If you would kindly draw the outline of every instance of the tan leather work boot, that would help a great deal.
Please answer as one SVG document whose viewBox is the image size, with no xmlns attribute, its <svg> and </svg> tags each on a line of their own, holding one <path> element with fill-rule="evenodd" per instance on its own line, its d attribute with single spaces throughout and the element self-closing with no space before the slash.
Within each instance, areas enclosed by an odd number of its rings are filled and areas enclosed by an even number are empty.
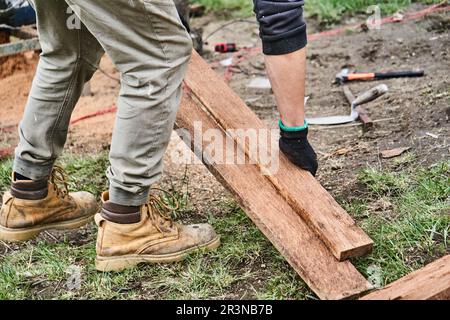
<svg viewBox="0 0 450 320">
<path fill-rule="evenodd" d="M 106 191 L 102 196 L 103 208 L 101 213 L 96 215 L 95 219 L 99 229 L 97 244 L 96 268 L 100 271 L 118 271 L 135 266 L 141 263 L 167 263 L 179 261 L 195 250 L 202 249 L 216 249 L 220 244 L 220 238 L 209 224 L 185 225 L 174 223 L 170 217 L 170 213 L 177 208 L 171 208 L 159 195 L 151 195 L 148 204 L 139 207 L 137 212 L 121 216 L 108 210 L 111 206 L 109 201 L 109 195 Z M 110 221 L 120 221 L 120 224 Z"/>
<path fill-rule="evenodd" d="M 82 226 L 91 221 L 98 210 L 98 206 L 95 197 L 89 193 L 85 192 L 69 193 L 65 176 L 63 171 L 60 167 L 55 167 L 48 181 L 18 181 L 13 172 L 11 190 L 3 195 L 3 204 L 0 210 L 0 240 L 9 241 L 26 241 L 36 236 L 41 232 L 52 229 L 74 229 Z M 59 184 L 63 185 L 62 189 Z"/>
</svg>

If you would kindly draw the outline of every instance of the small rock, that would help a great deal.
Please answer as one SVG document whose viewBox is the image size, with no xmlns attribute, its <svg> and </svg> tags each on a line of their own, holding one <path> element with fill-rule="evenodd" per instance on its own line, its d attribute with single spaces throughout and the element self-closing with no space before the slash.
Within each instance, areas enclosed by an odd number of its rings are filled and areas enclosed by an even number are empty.
<svg viewBox="0 0 450 320">
<path fill-rule="evenodd" d="M 231 66 L 233 63 L 233 57 L 230 57 L 230 58 L 222 60 L 221 62 L 220 60 L 220 64 L 225 67 Z"/>
<path fill-rule="evenodd" d="M 264 77 L 256 77 L 251 80 L 247 86 L 247 88 L 254 89 L 271 89 L 271 85 L 269 79 Z"/>
</svg>

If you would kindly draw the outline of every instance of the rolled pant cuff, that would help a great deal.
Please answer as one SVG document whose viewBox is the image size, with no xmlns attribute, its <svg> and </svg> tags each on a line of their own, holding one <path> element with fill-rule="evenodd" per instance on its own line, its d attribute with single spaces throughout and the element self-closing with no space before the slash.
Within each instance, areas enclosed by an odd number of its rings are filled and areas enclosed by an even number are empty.
<svg viewBox="0 0 450 320">
<path fill-rule="evenodd" d="M 283 37 L 271 37 L 269 38 L 262 36 L 263 48 L 263 53 L 266 55 L 282 55 L 292 53 L 299 50 L 304 48 L 307 44 L 306 24 L 305 26 L 296 30 L 298 32 L 290 32 L 292 33 Z"/>
<path fill-rule="evenodd" d="M 34 164 L 16 157 L 14 160 L 13 170 L 17 173 L 28 178 L 36 181 L 48 179 L 53 169 L 53 163 L 49 164 L 41 165 Z"/>
<path fill-rule="evenodd" d="M 113 187 L 109 187 L 109 200 L 113 203 L 125 206 L 140 206 L 148 202 L 149 192 L 150 194 L 150 188 L 143 192 L 138 194 L 131 193 L 119 188 Z"/>
</svg>

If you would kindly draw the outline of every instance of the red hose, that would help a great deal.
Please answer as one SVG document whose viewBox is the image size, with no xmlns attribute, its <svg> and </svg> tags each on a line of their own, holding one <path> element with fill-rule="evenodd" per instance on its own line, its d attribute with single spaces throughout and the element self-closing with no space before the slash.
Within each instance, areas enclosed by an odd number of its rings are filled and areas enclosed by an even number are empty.
<svg viewBox="0 0 450 320">
<path fill-rule="evenodd" d="M 77 123 L 87 119 L 93 118 L 98 116 L 111 113 L 115 113 L 117 110 L 117 108 L 114 104 L 112 107 L 106 109 L 100 110 L 96 112 L 89 114 L 83 116 L 75 119 L 70 122 L 71 125 L 77 124 Z"/>
</svg>

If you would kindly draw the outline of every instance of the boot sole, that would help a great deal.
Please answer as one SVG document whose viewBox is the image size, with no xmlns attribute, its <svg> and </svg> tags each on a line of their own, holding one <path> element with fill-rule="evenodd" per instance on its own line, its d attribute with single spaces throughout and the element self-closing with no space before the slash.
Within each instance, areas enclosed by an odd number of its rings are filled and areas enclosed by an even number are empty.
<svg viewBox="0 0 450 320">
<path fill-rule="evenodd" d="M 213 250 L 218 248 L 221 243 L 220 238 L 218 235 L 216 238 L 205 244 L 184 250 L 176 253 L 159 255 L 128 255 L 116 257 L 105 257 L 97 256 L 96 261 L 96 269 L 103 272 L 122 271 L 126 269 L 132 268 L 142 263 L 156 264 L 163 263 L 170 263 L 182 261 L 191 253 L 195 251 L 204 249 L 207 250 Z"/>
<path fill-rule="evenodd" d="M 95 216 L 88 216 L 68 221 L 55 223 L 46 225 L 29 228 L 21 229 L 13 229 L 0 226 L 0 240 L 10 242 L 21 242 L 29 240 L 37 236 L 42 232 L 50 230 L 71 230 L 79 228 L 87 224 L 93 220 Z"/>
</svg>

